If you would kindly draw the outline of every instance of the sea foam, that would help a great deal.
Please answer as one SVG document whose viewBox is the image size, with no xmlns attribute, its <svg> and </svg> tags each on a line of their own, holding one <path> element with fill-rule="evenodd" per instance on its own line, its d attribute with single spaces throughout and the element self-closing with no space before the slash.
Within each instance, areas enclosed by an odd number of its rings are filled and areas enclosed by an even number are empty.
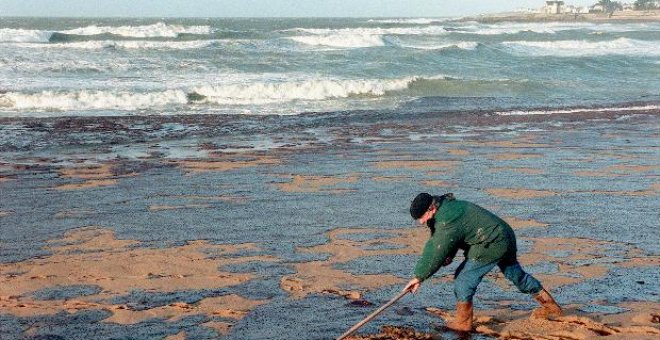
<svg viewBox="0 0 660 340">
<path fill-rule="evenodd" d="M 421 77 L 406 77 L 397 79 L 379 80 L 321 79 L 286 82 L 256 82 L 249 84 L 232 84 L 196 86 L 190 88 L 145 92 L 86 90 L 67 92 L 49 90 L 36 93 L 8 92 L 0 95 L 0 108 L 11 111 L 32 110 L 62 111 L 101 110 L 131 110 L 156 109 L 179 105 L 193 104 L 198 105 L 253 105 L 299 101 L 317 101 L 355 96 L 367 96 L 380 97 L 391 91 L 404 90 Z"/>
<path fill-rule="evenodd" d="M 414 24 L 421 25 L 430 24 L 436 22 L 442 21 L 441 19 L 419 18 L 407 18 L 403 19 L 369 19 L 368 22 L 378 23 L 391 24 Z"/>
<path fill-rule="evenodd" d="M 461 42 L 452 42 L 440 44 L 410 44 L 402 43 L 398 45 L 405 48 L 409 48 L 425 50 L 438 50 L 454 48 L 462 49 L 467 50 L 472 50 L 476 49 L 480 44 L 476 42 L 463 41 Z"/>
<path fill-rule="evenodd" d="M 48 42 L 50 37 L 53 32 L 51 31 L 32 30 L 16 29 L 6 28 L 2 28 L 0 31 L 0 42 L 22 42 L 43 43 Z"/>
<path fill-rule="evenodd" d="M 372 28 L 368 27 L 346 28 L 339 29 L 317 28 L 297 28 L 285 30 L 284 32 L 292 31 L 318 35 L 356 35 L 354 34 L 363 35 L 365 34 L 370 35 L 438 35 L 447 33 L 443 26 L 429 26 L 425 27 L 402 27 L 384 28 L 376 27 Z"/>
<path fill-rule="evenodd" d="M 38 49 L 79 49 L 94 50 L 110 48 L 125 49 L 170 49 L 174 50 L 195 49 L 210 47 L 218 41 L 214 40 L 202 40 L 180 41 L 156 41 L 134 40 L 92 40 L 88 41 L 61 43 L 40 44 L 30 43 L 13 43 L 13 46 L 21 48 Z"/>
<path fill-rule="evenodd" d="M 98 26 L 94 25 L 62 31 L 59 31 L 59 33 L 74 35 L 89 35 L 112 34 L 126 37 L 143 38 L 169 37 L 170 38 L 176 37 L 181 34 L 192 34 L 203 35 L 208 34 L 212 31 L 209 26 L 187 26 L 167 24 L 159 22 L 151 25 L 133 26 Z"/>
<path fill-rule="evenodd" d="M 95 26 L 95 25 L 67 30 L 58 31 L 48 30 L 38 30 L 20 29 L 4 28 L 0 29 L 0 42 L 19 42 L 46 43 L 50 41 L 51 36 L 55 33 L 71 35 L 89 36 L 105 34 L 113 34 L 119 36 L 134 38 L 175 38 L 182 34 L 194 34 L 201 35 L 210 34 L 211 30 L 210 26 L 193 26 L 171 25 L 160 22 L 152 25 L 134 26 Z"/>
<path fill-rule="evenodd" d="M 554 41 L 519 41 L 503 42 L 513 53 L 517 54 L 539 56 L 551 56 L 570 57 L 589 56 L 612 55 L 635 55 L 660 56 L 660 41 L 647 41 L 624 38 L 619 38 L 615 40 L 605 41 L 568 40 Z"/>
<path fill-rule="evenodd" d="M 420 28 L 357 28 L 335 29 L 320 29 L 300 28 L 292 29 L 295 31 L 308 34 L 306 35 L 290 37 L 288 38 L 302 44 L 313 46 L 325 46 L 339 48 L 355 48 L 376 47 L 385 46 L 386 44 L 383 37 L 387 35 L 407 35 L 411 36 L 420 35 L 439 35 L 447 33 L 443 27 L 439 26 L 431 26 Z"/>
<path fill-rule="evenodd" d="M 313 46 L 324 46 L 340 48 L 354 48 L 377 47 L 386 45 L 381 35 L 361 34 L 347 34 L 345 35 L 336 35 L 318 36 L 314 35 L 310 36 L 301 36 L 291 37 L 290 39 L 298 43 Z"/>
<path fill-rule="evenodd" d="M 508 116 L 523 115 L 540 115 L 563 114 L 579 113 L 600 112 L 618 112 L 639 111 L 656 110 L 660 109 L 660 105 L 647 105 L 645 106 L 619 107 L 603 108 L 589 108 L 567 109 L 563 110 L 559 109 L 555 110 L 519 110 L 507 111 L 495 112 L 496 115 Z"/>
<path fill-rule="evenodd" d="M 80 91 L 70 92 L 45 91 L 31 94 L 12 92 L 0 94 L 0 108 L 19 111 L 23 110 L 64 111 L 97 110 L 127 110 L 150 109 L 187 103 L 187 96 L 185 92 L 180 90 L 167 90 L 158 92 L 140 93 L 84 90 Z"/>
<path fill-rule="evenodd" d="M 195 88 L 194 92 L 205 97 L 206 101 L 219 104 L 232 104 L 236 105 L 255 104 L 261 104 L 299 100 L 306 100 L 310 101 L 337 98 L 345 98 L 358 95 L 381 96 L 387 92 L 405 89 L 418 78 L 414 77 L 407 77 L 398 79 L 384 80 L 311 80 L 295 82 L 271 83 L 256 83 L 245 85 L 234 85 L 204 86 Z"/>
</svg>

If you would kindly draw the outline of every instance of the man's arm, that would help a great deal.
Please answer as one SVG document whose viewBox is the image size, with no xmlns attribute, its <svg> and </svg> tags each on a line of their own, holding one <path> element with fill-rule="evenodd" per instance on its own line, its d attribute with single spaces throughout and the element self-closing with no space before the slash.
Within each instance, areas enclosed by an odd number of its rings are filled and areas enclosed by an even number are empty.
<svg viewBox="0 0 660 340">
<path fill-rule="evenodd" d="M 421 282 L 429 278 L 443 266 L 451 263 L 450 259 L 455 255 L 458 249 L 458 240 L 450 234 L 445 234 L 443 235 L 436 235 L 427 241 L 422 255 L 415 268 L 415 277 Z"/>
<path fill-rule="evenodd" d="M 413 293 L 416 293 L 421 284 L 421 281 L 417 278 L 413 278 L 412 280 L 408 282 L 408 284 L 404 287 L 403 291 L 409 291 Z"/>
</svg>

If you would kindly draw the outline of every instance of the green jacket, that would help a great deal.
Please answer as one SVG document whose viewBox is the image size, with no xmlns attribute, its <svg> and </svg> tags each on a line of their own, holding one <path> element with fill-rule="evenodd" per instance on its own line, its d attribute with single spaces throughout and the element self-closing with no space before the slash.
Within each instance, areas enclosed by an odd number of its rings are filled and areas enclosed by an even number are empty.
<svg viewBox="0 0 660 340">
<path fill-rule="evenodd" d="M 506 222 L 489 211 L 477 205 L 467 201 L 457 200 L 451 195 L 444 199 L 434 217 L 435 221 L 435 231 L 424 247 L 423 253 L 415 268 L 415 276 L 422 281 L 426 280 L 442 267 L 446 260 L 454 257 L 459 249 L 463 249 L 467 259 L 488 263 L 507 258 L 515 259 L 517 250 L 514 232 Z"/>
</svg>

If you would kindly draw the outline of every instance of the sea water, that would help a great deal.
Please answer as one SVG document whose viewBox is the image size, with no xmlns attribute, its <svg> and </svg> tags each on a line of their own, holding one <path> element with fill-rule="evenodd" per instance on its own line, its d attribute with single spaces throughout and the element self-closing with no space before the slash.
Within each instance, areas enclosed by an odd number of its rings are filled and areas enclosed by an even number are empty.
<svg viewBox="0 0 660 340">
<path fill-rule="evenodd" d="M 0 18 L 0 117 L 89 116 L 210 114 L 249 115 L 299 115 L 308 112 L 350 112 L 354 110 L 387 110 L 403 114 L 465 110 L 520 114 L 589 107 L 656 107 L 660 96 L 660 23 L 595 23 L 581 22 L 484 24 L 447 18 L 384 19 L 354 18 L 220 19 L 124 19 Z"/>
</svg>

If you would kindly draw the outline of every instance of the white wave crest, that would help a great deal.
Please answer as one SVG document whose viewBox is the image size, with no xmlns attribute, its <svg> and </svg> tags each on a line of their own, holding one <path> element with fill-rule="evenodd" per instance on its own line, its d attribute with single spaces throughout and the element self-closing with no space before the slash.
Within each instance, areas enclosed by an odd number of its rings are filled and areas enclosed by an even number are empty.
<svg viewBox="0 0 660 340">
<path fill-rule="evenodd" d="M 72 111 L 81 110 L 119 110 L 126 111 L 144 109 L 160 108 L 173 105 L 187 104 L 187 97 L 185 92 L 181 90 L 168 90 L 159 92 L 143 93 L 96 91 L 83 90 L 75 92 L 64 92 L 46 91 L 30 94 L 11 92 L 0 94 L 0 107 L 12 110 Z"/>
<path fill-rule="evenodd" d="M 16 29 L 4 28 L 0 30 L 0 42 L 20 42 L 43 43 L 48 42 L 53 32 L 51 31 L 32 30 Z"/>
<path fill-rule="evenodd" d="M 196 103 L 227 105 L 257 105 L 298 101 L 303 102 L 311 102 L 355 96 L 367 96 L 380 97 L 391 91 L 405 90 L 412 83 L 418 79 L 416 76 L 396 79 L 382 80 L 323 80 L 319 79 L 293 82 L 279 82 L 275 83 L 257 82 L 250 84 L 226 84 L 214 86 L 202 86 L 194 87 L 190 90 L 176 89 L 141 93 L 131 92 L 85 90 L 70 92 L 46 91 L 34 93 L 8 92 L 0 95 L 0 108 L 12 111 L 34 110 L 43 111 L 117 110 L 122 111 L 158 109 L 187 104 L 196 95 L 200 96 Z"/>
<path fill-rule="evenodd" d="M 578 22 L 562 22 L 516 23 L 506 23 L 489 24 L 470 23 L 464 26 L 459 26 L 455 28 L 457 33 L 462 33 L 482 35 L 509 35 L 527 32 L 546 34 L 555 34 L 560 31 L 581 30 L 594 31 L 590 34 L 608 32 L 612 33 L 619 32 L 644 31 L 656 31 L 660 30 L 660 26 L 656 23 L 634 23 L 622 24 Z"/>
<path fill-rule="evenodd" d="M 382 28 L 377 27 L 373 28 L 360 27 L 356 28 L 329 29 L 309 28 L 295 28 L 286 31 L 293 31 L 317 35 L 395 35 L 439 35 L 448 33 L 443 26 L 429 26 L 427 27 L 404 27 Z"/>
<path fill-rule="evenodd" d="M 86 41 L 80 42 L 58 43 L 45 44 L 41 43 L 37 44 L 33 43 L 13 43 L 14 46 L 22 48 L 47 49 L 81 49 L 92 50 L 108 48 L 131 49 L 170 49 L 174 50 L 195 49 L 205 48 L 212 45 L 217 41 L 213 40 L 178 41 L 148 41 L 128 40 L 120 41 L 104 40 L 102 41 Z"/>
<path fill-rule="evenodd" d="M 549 28 L 544 27 L 540 28 L 516 27 L 497 27 L 491 26 L 473 25 L 471 26 L 460 27 L 456 29 L 455 33 L 462 33 L 480 35 L 492 35 L 511 34 L 515 34 L 523 32 L 547 33 L 551 34 L 556 32 Z"/>
<path fill-rule="evenodd" d="M 452 48 L 457 48 L 467 50 L 473 50 L 478 47 L 479 43 L 475 42 L 455 42 L 457 43 L 434 44 L 400 44 L 401 47 L 408 48 L 427 50 L 438 50 Z"/>
<path fill-rule="evenodd" d="M 620 38 L 615 40 L 594 42 L 582 40 L 540 41 L 521 41 L 503 42 L 513 53 L 525 55 L 540 56 L 551 56 L 570 57 L 589 56 L 612 55 L 635 55 L 660 56 L 660 41 L 645 41 L 626 38 Z"/>
<path fill-rule="evenodd" d="M 350 35 L 305 36 L 290 37 L 290 39 L 299 43 L 312 46 L 324 46 L 340 48 L 360 48 L 384 46 L 385 43 L 380 35 L 362 34 L 352 34 Z"/>
<path fill-rule="evenodd" d="M 319 29 L 297 28 L 292 30 L 309 35 L 289 37 L 292 40 L 304 44 L 314 46 L 325 46 L 339 48 L 360 48 L 385 46 L 383 36 L 388 35 L 438 35 L 447 33 L 442 26 L 431 26 L 422 28 L 357 28 L 335 29 Z"/>
<path fill-rule="evenodd" d="M 601 112 L 607 111 L 610 112 L 618 112 L 639 111 L 656 110 L 660 109 L 660 105 L 647 105 L 645 106 L 619 107 L 607 108 L 586 108 L 578 109 L 556 110 L 517 110 L 511 111 L 495 112 L 495 114 L 504 116 L 525 115 L 540 115 L 563 114 L 578 113 Z"/>
<path fill-rule="evenodd" d="M 144 38 L 169 37 L 176 37 L 180 34 L 208 34 L 212 31 L 209 26 L 193 26 L 171 25 L 159 22 L 151 25 L 135 26 L 120 26 L 116 27 L 110 26 L 97 26 L 93 25 L 64 31 L 60 31 L 60 33 L 75 35 L 88 35 L 111 34 L 127 37 Z"/>
<path fill-rule="evenodd" d="M 575 23 L 553 22 L 549 22 L 545 23 L 510 23 L 488 24 L 478 24 L 476 23 L 465 26 L 460 26 L 456 28 L 456 33 L 464 33 L 480 35 L 491 35 L 514 34 L 525 32 L 529 32 L 547 34 L 554 34 L 560 31 L 583 29 L 592 27 L 595 25 L 591 23 Z"/>
<path fill-rule="evenodd" d="M 430 24 L 436 22 L 441 21 L 440 19 L 418 18 L 410 18 L 402 19 L 404 18 L 400 19 L 371 19 L 367 21 L 370 22 L 378 23 L 393 24 L 417 24 L 421 25 Z"/>
<path fill-rule="evenodd" d="M 205 86 L 194 88 L 195 92 L 206 97 L 207 101 L 219 104 L 244 105 L 253 104 L 264 104 L 299 100 L 314 101 L 337 98 L 344 98 L 357 95 L 382 96 L 387 92 L 406 89 L 417 77 L 407 77 L 406 78 L 386 80 L 312 80 L 297 82 L 273 83 L 258 83 L 246 85 L 233 85 Z"/>
</svg>

